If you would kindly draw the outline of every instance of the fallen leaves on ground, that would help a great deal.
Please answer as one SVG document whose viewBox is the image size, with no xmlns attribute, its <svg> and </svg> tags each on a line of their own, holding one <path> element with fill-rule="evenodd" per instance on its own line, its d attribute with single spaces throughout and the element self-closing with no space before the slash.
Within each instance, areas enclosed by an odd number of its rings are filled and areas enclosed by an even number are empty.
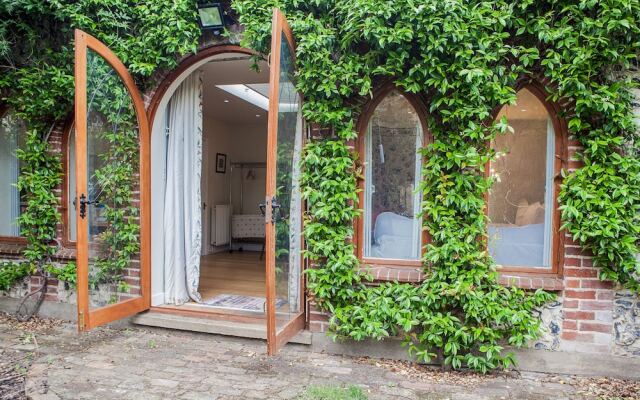
<svg viewBox="0 0 640 400">
<path fill-rule="evenodd" d="M 0 349 L 0 400 L 19 400 L 26 399 L 25 390 L 25 385 L 26 375 L 33 358 L 33 354 L 6 349 Z"/>
<path fill-rule="evenodd" d="M 53 330 L 63 324 L 63 320 L 43 318 L 35 316 L 27 321 L 22 322 L 18 320 L 11 314 L 0 312 L 0 324 L 5 326 L 24 331 L 39 333 L 48 332 Z"/>
<path fill-rule="evenodd" d="M 636 381 L 619 379 L 602 377 L 592 378 L 572 377 L 568 382 L 577 388 L 577 393 L 587 396 L 593 396 L 601 400 L 640 400 L 640 381 Z"/>
<path fill-rule="evenodd" d="M 412 362 L 381 359 L 375 359 L 367 357 L 354 358 L 359 363 L 373 365 L 410 378 L 433 383 L 451 385 L 473 386 L 501 377 L 506 379 L 519 377 L 517 372 L 495 372 L 485 375 L 479 374 L 472 371 L 446 371 L 439 367 L 418 364 Z M 607 400 L 640 400 L 640 381 L 627 380 L 604 377 L 583 377 L 563 375 L 540 375 L 539 382 L 552 382 L 571 386 L 575 389 L 575 393 L 590 399 Z"/>
<path fill-rule="evenodd" d="M 354 360 L 359 363 L 372 365 L 383 368 L 395 373 L 422 381 L 426 381 L 438 384 L 472 386 L 492 380 L 499 376 L 507 377 L 511 374 L 504 372 L 496 372 L 484 375 L 471 371 L 446 371 L 439 367 L 426 365 L 417 364 L 412 362 L 384 359 L 375 359 L 367 357 L 358 357 Z"/>
</svg>

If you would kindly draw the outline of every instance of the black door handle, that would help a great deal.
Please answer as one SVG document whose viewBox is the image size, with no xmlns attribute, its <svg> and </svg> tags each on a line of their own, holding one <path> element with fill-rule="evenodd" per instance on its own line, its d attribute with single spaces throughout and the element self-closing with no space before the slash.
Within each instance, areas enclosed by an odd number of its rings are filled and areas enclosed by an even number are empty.
<svg viewBox="0 0 640 400">
<path fill-rule="evenodd" d="M 275 197 L 265 203 L 262 203 L 258 205 L 258 206 L 263 216 L 266 216 L 266 209 L 270 202 L 271 208 L 271 223 L 275 223 L 276 221 L 276 209 L 278 212 L 278 216 L 280 216 L 281 205 L 277 202 L 276 198 Z"/>
<path fill-rule="evenodd" d="M 277 201 L 275 198 L 273 198 L 271 206 L 272 210 L 272 223 L 275 223 L 277 219 L 276 218 L 276 210 L 279 217 L 281 213 L 281 206 Z"/>
<path fill-rule="evenodd" d="M 79 200 L 80 208 L 80 218 L 84 219 L 86 216 L 86 206 L 89 205 L 93 205 L 98 204 L 98 202 L 94 200 L 95 201 L 88 200 L 85 194 L 84 193 L 80 196 Z"/>
</svg>

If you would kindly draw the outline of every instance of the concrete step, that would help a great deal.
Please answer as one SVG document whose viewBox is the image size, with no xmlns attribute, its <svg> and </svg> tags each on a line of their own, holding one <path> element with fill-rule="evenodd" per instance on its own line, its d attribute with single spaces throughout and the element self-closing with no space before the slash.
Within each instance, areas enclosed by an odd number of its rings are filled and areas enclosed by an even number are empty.
<svg viewBox="0 0 640 400">
<path fill-rule="evenodd" d="M 240 337 L 266 340 L 266 325 L 261 323 L 257 324 L 214 319 L 208 318 L 202 318 L 165 313 L 161 312 L 147 311 L 147 312 L 139 314 L 132 318 L 132 322 L 139 325 L 198 332 Z M 312 341 L 312 333 L 306 330 L 300 332 L 291 339 L 289 343 L 311 345 Z"/>
</svg>

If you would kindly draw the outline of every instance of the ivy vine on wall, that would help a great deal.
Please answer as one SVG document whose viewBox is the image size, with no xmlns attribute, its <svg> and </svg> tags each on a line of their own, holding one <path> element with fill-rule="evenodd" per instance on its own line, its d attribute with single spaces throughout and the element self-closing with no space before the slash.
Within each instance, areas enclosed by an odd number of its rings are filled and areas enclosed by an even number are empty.
<svg viewBox="0 0 640 400">
<path fill-rule="evenodd" d="M 622 75 L 640 50 L 639 0 L 524 1 L 346 0 L 235 0 L 233 4 L 244 27 L 243 45 L 268 53 L 272 7 L 283 9 L 297 38 L 297 87 L 304 95 L 303 114 L 308 121 L 331 129 L 331 133 L 307 143 L 304 155 L 303 193 L 310 209 L 305 216 L 306 255 L 317 267 L 308 271 L 308 289 L 320 307 L 332 313 L 331 328 L 336 335 L 360 339 L 402 335 L 410 352 L 423 361 L 438 357 L 455 368 L 466 366 L 482 371 L 509 366 L 514 362 L 512 355 L 503 351 L 505 344 L 521 346 L 536 336 L 539 323 L 530 312 L 551 298 L 543 291 L 531 293 L 498 285 L 495 264 L 485 250 L 486 221 L 484 196 L 493 182 L 483 174 L 486 163 L 495 156 L 485 143 L 508 130 L 508 120 L 491 121 L 492 109 L 515 102 L 515 82 L 525 76 L 544 76 L 550 100 L 568 99 L 573 105 L 565 117 L 571 134 L 585 147 L 580 156 L 586 167 L 566 176 L 560 195 L 563 226 L 581 246 L 593 253 L 603 279 L 611 279 L 631 289 L 639 291 L 637 254 L 640 229 L 640 163 L 629 89 L 635 84 Z M 19 185 L 27 194 L 28 206 L 20 221 L 29 240 L 28 257 L 43 272 L 54 271 L 41 265 L 56 250 L 52 243 L 59 218 L 56 200 L 49 196 L 60 183 L 60 160 L 51 154 L 46 140 L 52 125 L 69 114 L 73 97 L 71 29 L 82 28 L 110 46 L 135 75 L 142 87 L 154 69 L 175 67 L 179 55 L 194 51 L 198 36 L 194 0 L 86 0 L 80 1 L 8 0 L 0 3 L 0 75 L 0 95 L 29 125 L 29 142 L 21 157 L 26 163 Z M 371 278 L 355 256 L 352 221 L 357 215 L 357 156 L 352 150 L 358 107 L 381 81 L 390 79 L 407 92 L 420 94 L 429 104 L 428 126 L 434 141 L 421 150 L 425 158 L 422 186 L 424 227 L 432 237 L 423 260 L 427 279 L 419 285 L 388 283 L 378 286 L 366 285 Z M 0 266 L 0 277 L 34 273 L 32 265 Z M 72 267 L 54 270 L 59 276 L 73 281 Z"/>
<path fill-rule="evenodd" d="M 308 289 L 322 309 L 332 312 L 331 329 L 336 335 L 360 339 L 401 335 L 412 354 L 425 362 L 437 356 L 455 368 L 466 366 L 481 371 L 512 365 L 512 355 L 503 351 L 505 343 L 519 346 L 536 337 L 539 323 L 530 312 L 550 299 L 550 295 L 542 291 L 531 293 L 498 285 L 495 264 L 485 249 L 486 229 L 485 196 L 493 181 L 483 173 L 486 164 L 496 155 L 485 144 L 508 129 L 508 120 L 491 121 L 494 108 L 515 102 L 515 82 L 524 77 L 543 77 L 551 100 L 569 99 L 573 105 L 567 118 L 570 132 L 585 147 L 580 156 L 586 167 L 566 176 L 561 194 L 563 227 L 586 249 L 594 253 L 594 263 L 601 267 L 601 279 L 612 279 L 637 292 L 640 269 L 637 260 L 640 220 L 640 161 L 634 157 L 638 138 L 632 117 L 630 89 L 634 83 L 620 75 L 638 55 L 640 44 L 640 4 L 637 0 L 527 1 L 515 2 L 336 0 L 294 1 L 236 0 L 233 4 L 244 27 L 243 45 L 267 53 L 269 44 L 271 9 L 277 6 L 284 11 L 297 39 L 297 88 L 305 96 L 304 115 L 309 122 L 332 129 L 332 133 L 307 143 L 304 160 L 303 192 L 309 208 L 305 221 L 306 255 L 316 266 L 308 272 Z M 374 287 L 364 284 L 371 279 L 354 255 L 352 220 L 356 217 L 358 160 L 349 143 L 358 135 L 354 129 L 359 110 L 353 106 L 370 97 L 377 83 L 391 78 L 400 89 L 426 97 L 429 106 L 428 125 L 434 140 L 423 149 L 422 216 L 431 239 L 423 259 L 427 279 L 420 285 L 389 283 Z"/>
<path fill-rule="evenodd" d="M 57 250 L 56 229 L 60 217 L 55 189 L 60 186 L 62 170 L 60 156 L 52 153 L 48 139 L 55 124 L 66 119 L 73 110 L 74 89 L 73 68 L 73 30 L 79 27 L 108 45 L 128 67 L 143 88 L 152 72 L 162 68 L 170 69 L 175 67 L 180 56 L 195 51 L 200 32 L 196 22 L 196 8 L 192 0 L 87 0 L 79 1 L 10 0 L 0 2 L 0 99 L 30 126 L 27 145 L 17 153 L 23 164 L 18 186 L 25 193 L 27 205 L 19 221 L 29 244 L 24 253 L 26 262 L 0 264 L 0 290 L 7 290 L 17 280 L 30 274 L 53 276 L 72 284 L 76 282 L 75 263 L 60 265 L 50 262 Z M 91 283 L 110 282 L 122 286 L 123 281 L 117 277 L 138 247 L 137 225 L 130 220 L 136 216 L 131 207 L 125 210 L 122 204 L 131 204 L 132 180 L 135 176 L 137 148 L 130 128 L 117 130 L 122 137 L 103 137 L 107 142 L 121 144 L 112 153 L 102 155 L 110 160 L 96 176 L 114 204 L 105 211 L 105 216 L 117 229 L 103 234 L 101 240 L 113 249 L 97 262 L 97 274 Z M 107 117 L 116 118 L 118 111 L 102 110 Z M 105 167 L 118 174 L 107 177 Z"/>
</svg>

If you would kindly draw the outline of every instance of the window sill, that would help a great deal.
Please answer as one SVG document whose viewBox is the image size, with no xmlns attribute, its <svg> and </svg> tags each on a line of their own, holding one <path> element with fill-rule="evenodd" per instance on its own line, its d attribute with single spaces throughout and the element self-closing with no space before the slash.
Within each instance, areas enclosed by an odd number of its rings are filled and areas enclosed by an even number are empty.
<svg viewBox="0 0 640 400">
<path fill-rule="evenodd" d="M 550 273 L 530 274 L 526 274 L 510 271 L 499 271 L 499 283 L 504 286 L 521 288 L 522 289 L 542 289 L 552 291 L 560 291 L 564 289 L 564 281 L 556 274 Z"/>
<path fill-rule="evenodd" d="M 401 259 L 387 259 L 379 258 L 361 257 L 360 260 L 364 265 L 379 266 L 383 266 L 391 268 L 399 268 L 422 267 L 422 261 L 418 259 L 413 260 Z"/>
<path fill-rule="evenodd" d="M 499 283 L 504 286 L 531 290 L 542 289 L 552 291 L 560 291 L 564 289 L 564 280 L 554 273 L 525 274 L 509 271 L 499 271 Z M 421 282 L 426 278 L 421 266 L 407 266 L 371 264 L 363 264 L 360 268 L 373 276 L 375 282 L 388 282 L 417 283 Z"/>
<path fill-rule="evenodd" d="M 26 239 L 17 238 L 9 240 L 0 239 L 0 255 L 5 256 L 21 256 L 26 247 L 27 243 Z"/>
<path fill-rule="evenodd" d="M 373 276 L 375 282 L 393 282 L 395 281 L 405 283 L 418 283 L 423 281 L 425 276 L 422 270 L 422 266 L 407 266 L 391 265 L 369 264 L 363 264 L 360 268 Z"/>
</svg>

